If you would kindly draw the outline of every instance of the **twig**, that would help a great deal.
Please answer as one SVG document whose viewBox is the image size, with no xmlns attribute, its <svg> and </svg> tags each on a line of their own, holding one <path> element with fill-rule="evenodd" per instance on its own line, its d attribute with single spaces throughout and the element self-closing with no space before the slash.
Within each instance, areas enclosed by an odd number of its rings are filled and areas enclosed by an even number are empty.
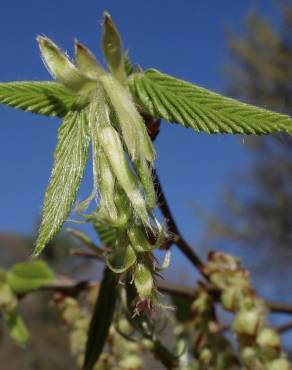
<svg viewBox="0 0 292 370">
<path fill-rule="evenodd" d="M 92 251 L 88 251 L 80 249 L 77 249 L 73 250 L 69 253 L 73 256 L 83 257 L 85 258 L 96 259 L 100 261 L 104 262 L 104 257 L 100 254 Z"/>
<path fill-rule="evenodd" d="M 195 298 L 196 297 L 195 290 L 190 288 L 183 287 L 179 287 L 172 285 L 171 286 L 167 284 L 163 283 L 158 283 L 158 288 L 160 292 L 168 294 L 173 295 L 187 299 L 192 300 L 192 302 Z"/>
<path fill-rule="evenodd" d="M 103 254 L 103 249 L 98 246 L 84 233 L 78 230 L 70 228 L 68 228 L 65 230 L 69 233 L 82 244 L 87 247 L 93 252 L 97 254 L 97 253 L 101 255 Z"/>
<path fill-rule="evenodd" d="M 292 321 L 290 321 L 287 323 L 277 327 L 277 329 L 278 333 L 282 334 L 292 329 Z"/>
<path fill-rule="evenodd" d="M 283 313 L 292 314 L 292 304 L 285 303 L 279 302 L 269 302 L 268 305 L 269 309 L 275 313 Z"/>
<path fill-rule="evenodd" d="M 160 181 L 156 171 L 154 169 L 153 174 L 157 197 L 158 205 L 164 217 L 167 224 L 168 230 L 172 235 L 172 236 L 166 243 L 165 247 L 168 248 L 174 243 L 180 250 L 189 260 L 200 272 L 206 279 L 207 277 L 204 271 L 205 264 L 203 262 L 184 238 L 180 232 L 170 209 L 166 198 Z"/>
<path fill-rule="evenodd" d="M 42 287 L 37 290 L 46 291 L 60 291 L 66 294 L 78 293 L 86 288 L 95 286 L 99 284 L 99 281 L 93 280 L 76 281 L 72 279 L 66 279 L 62 278 L 50 284 Z M 179 296 L 193 301 L 196 297 L 196 293 L 193 289 L 185 287 L 180 287 L 170 286 L 164 283 L 160 283 L 158 286 L 159 291 L 171 295 Z M 279 302 L 265 302 L 272 313 L 283 313 L 292 314 L 292 304 L 283 303 Z"/>
</svg>

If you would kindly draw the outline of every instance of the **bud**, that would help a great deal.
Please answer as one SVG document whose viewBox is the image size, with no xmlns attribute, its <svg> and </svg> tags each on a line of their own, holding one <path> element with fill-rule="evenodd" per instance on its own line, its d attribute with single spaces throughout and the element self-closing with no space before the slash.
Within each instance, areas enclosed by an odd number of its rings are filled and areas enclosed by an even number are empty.
<svg viewBox="0 0 292 370">
<path fill-rule="evenodd" d="M 283 359 L 277 359 L 272 361 L 266 365 L 266 370 L 292 370 L 292 367 L 290 363 L 287 359 L 281 358 Z"/>
<path fill-rule="evenodd" d="M 255 370 L 259 369 L 263 369 L 261 361 L 258 358 L 258 353 L 256 349 L 252 347 L 246 347 L 242 350 L 241 354 L 242 360 L 247 369 L 251 369 Z"/>
<path fill-rule="evenodd" d="M 126 74 L 124 68 L 124 61 L 120 36 L 118 31 L 109 14 L 105 11 L 103 19 L 103 24 L 102 45 L 103 51 L 110 69 L 115 76 L 122 81 L 126 79 Z"/>
<path fill-rule="evenodd" d="M 191 310 L 193 314 L 201 316 L 200 315 L 207 312 L 212 312 L 213 310 L 213 300 L 210 296 L 207 291 L 206 292 L 203 288 L 198 291 L 198 293 L 197 297 L 194 301 L 191 306 Z"/>
<path fill-rule="evenodd" d="M 235 318 L 234 322 L 233 323 L 233 328 L 236 333 L 240 335 L 256 336 L 261 320 L 261 313 L 256 309 L 251 309 L 244 311 L 240 311 Z"/>
<path fill-rule="evenodd" d="M 143 363 L 144 365 L 143 359 L 139 356 L 135 354 L 129 354 L 123 359 L 119 362 L 119 368 L 122 370 L 141 370 L 144 368 Z"/>
<path fill-rule="evenodd" d="M 280 342 L 280 337 L 276 331 L 270 328 L 262 328 L 258 334 L 256 339 L 256 343 L 259 345 L 260 349 L 261 358 L 262 358 L 267 362 L 268 360 L 272 360 L 278 357 L 279 356 L 281 341 Z"/>
<path fill-rule="evenodd" d="M 105 72 L 102 67 L 97 60 L 94 55 L 90 50 L 77 40 L 75 40 L 75 60 L 77 68 L 84 74 L 88 77 L 92 79 L 96 79 L 100 77 L 100 75 L 104 74 Z"/>
<path fill-rule="evenodd" d="M 91 79 L 84 75 L 73 65 L 65 54 L 49 39 L 45 37 L 39 36 L 37 38 L 41 52 L 41 56 L 47 68 L 53 77 L 58 81 L 63 84 L 68 88 L 76 92 L 80 92 L 82 90 L 87 92 L 89 90 L 94 89 L 96 83 Z"/>
<path fill-rule="evenodd" d="M 268 347 L 272 348 L 276 350 L 280 350 L 280 344 L 281 346 L 280 338 L 279 334 L 274 330 L 270 328 L 264 328 L 262 329 L 261 329 L 257 336 L 256 341 L 261 347 Z"/>
<path fill-rule="evenodd" d="M 148 339 L 142 339 L 141 342 L 142 346 L 146 349 L 150 351 L 153 351 L 155 349 L 155 345 L 152 340 Z"/>
<path fill-rule="evenodd" d="M 154 285 L 152 273 L 149 268 L 145 265 L 141 263 L 138 263 L 135 268 L 134 273 L 134 283 L 140 298 L 145 299 L 150 297 L 153 289 L 153 285 Z"/>
<path fill-rule="evenodd" d="M 60 304 L 60 305 L 62 312 L 62 317 L 65 322 L 70 325 L 72 324 L 81 318 L 81 308 L 77 300 L 73 298 L 69 297 L 66 297 Z"/>
<path fill-rule="evenodd" d="M 209 366 L 211 363 L 213 357 L 212 352 L 209 348 L 204 348 L 199 354 L 199 360 L 201 364 L 204 368 Z"/>
<path fill-rule="evenodd" d="M 234 312 L 237 311 L 239 303 L 239 294 L 238 287 L 230 287 L 222 292 L 221 297 L 221 301 L 224 308 L 228 311 Z"/>
<path fill-rule="evenodd" d="M 208 256 L 208 267 L 210 270 L 210 272 L 214 271 L 218 271 L 227 270 L 235 271 L 240 267 L 239 265 L 239 261 L 234 256 L 227 254 L 223 252 L 213 251 L 211 251 Z"/>
</svg>

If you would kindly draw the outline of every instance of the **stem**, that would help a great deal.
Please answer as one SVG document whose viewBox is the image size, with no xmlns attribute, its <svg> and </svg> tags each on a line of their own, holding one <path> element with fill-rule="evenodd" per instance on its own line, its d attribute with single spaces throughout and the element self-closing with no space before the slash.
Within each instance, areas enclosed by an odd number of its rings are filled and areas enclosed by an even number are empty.
<svg viewBox="0 0 292 370">
<path fill-rule="evenodd" d="M 164 217 L 169 231 L 172 235 L 170 239 L 166 243 L 165 248 L 169 248 L 174 243 L 179 249 L 196 268 L 197 268 L 204 278 L 208 279 L 204 271 L 205 264 L 195 252 L 189 244 L 183 237 L 179 229 L 173 216 L 164 193 L 163 189 L 156 170 L 153 170 L 153 176 L 156 189 L 158 205 Z"/>
</svg>

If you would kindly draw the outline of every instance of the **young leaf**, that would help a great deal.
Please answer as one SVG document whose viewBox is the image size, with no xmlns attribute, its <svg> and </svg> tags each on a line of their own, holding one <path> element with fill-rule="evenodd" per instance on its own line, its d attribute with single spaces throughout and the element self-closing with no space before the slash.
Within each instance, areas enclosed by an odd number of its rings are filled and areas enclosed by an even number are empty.
<svg viewBox="0 0 292 370">
<path fill-rule="evenodd" d="M 119 83 L 119 81 L 112 76 L 108 74 L 100 78 L 104 88 L 113 108 L 122 132 L 123 139 L 127 147 L 128 153 L 133 160 L 142 157 L 152 162 L 155 158 L 155 151 L 142 118 L 135 106 L 132 98 L 126 88 Z"/>
<path fill-rule="evenodd" d="M 124 60 L 123 56 L 121 39 L 118 31 L 109 14 L 105 11 L 103 19 L 103 24 L 102 45 L 104 54 L 111 71 L 115 76 L 118 79 L 122 82 L 124 82 L 126 78 L 126 74 L 124 66 Z"/>
<path fill-rule="evenodd" d="M 115 242 L 117 238 L 117 234 L 116 229 L 109 225 L 100 223 L 95 221 L 94 220 L 93 226 L 94 224 L 94 228 L 98 234 L 101 241 L 104 245 L 108 246 L 112 246 Z"/>
<path fill-rule="evenodd" d="M 99 142 L 103 149 L 114 174 L 116 177 L 120 186 L 125 192 L 138 216 L 144 224 L 150 226 L 148 214 L 144 200 L 137 185 L 135 176 L 132 172 L 126 159 L 120 137 L 116 130 L 111 126 L 109 122 L 102 124 L 100 124 L 98 128 L 99 132 Z"/>
<path fill-rule="evenodd" d="M 94 55 L 90 50 L 77 40 L 75 40 L 75 59 L 77 68 L 84 74 L 90 78 L 95 79 L 96 79 L 101 75 L 105 73 L 105 72 L 97 60 Z"/>
<path fill-rule="evenodd" d="M 37 40 L 41 51 L 41 55 L 45 65 L 53 78 L 65 85 L 66 87 L 75 92 L 78 92 L 82 89 L 95 88 L 95 81 L 90 78 L 84 74 L 79 70 L 76 67 L 60 49 L 50 39 L 46 37 L 38 36 Z"/>
<path fill-rule="evenodd" d="M 151 166 L 148 164 L 146 160 L 140 160 L 142 159 L 135 161 L 134 165 L 138 175 L 145 194 L 146 205 L 152 213 L 156 205 L 156 194 L 155 190 L 154 185 L 152 170 Z"/>
<path fill-rule="evenodd" d="M 54 155 L 54 165 L 49 185 L 45 197 L 42 220 L 39 233 L 34 252 L 34 256 L 39 255 L 47 243 L 52 239 L 62 226 L 70 211 L 80 184 L 88 157 L 88 151 L 89 141 L 86 112 L 84 110 L 80 112 L 70 112 L 65 118 L 63 123 L 59 129 L 58 142 Z"/>
<path fill-rule="evenodd" d="M 14 265 L 7 275 L 7 279 L 9 284 L 13 290 L 17 294 L 23 294 L 39 288 L 52 282 L 54 278 L 54 274 L 48 266 L 44 261 L 30 261 L 32 262 L 20 263 Z"/>
<path fill-rule="evenodd" d="M 210 91 L 206 89 L 164 74 L 152 69 L 142 73 L 132 75 L 129 80 L 129 86 L 132 92 L 141 108 L 154 117 L 160 117 L 166 119 L 167 121 L 179 123 L 187 127 L 191 127 L 196 130 L 211 133 L 265 134 L 277 132 L 292 132 L 292 119 L 288 116 L 276 113 L 231 99 Z"/>
<path fill-rule="evenodd" d="M 113 173 L 106 157 L 101 148 L 97 159 L 99 172 L 98 174 L 99 178 L 99 191 L 101 196 L 99 210 L 98 214 L 105 213 L 106 218 L 110 220 L 117 220 L 118 216 L 118 211 L 115 204 L 114 199 L 116 183 L 116 179 Z"/>
<path fill-rule="evenodd" d="M 68 112 L 74 108 L 76 101 L 76 95 L 71 92 L 59 83 L 49 82 L 30 82 L 24 81 L 22 82 L 18 82 L 0 83 L 0 104 L 4 104 L 16 108 L 31 112 L 48 116 L 54 116 L 61 117 L 65 116 Z"/>
<path fill-rule="evenodd" d="M 115 308 L 116 296 L 116 288 L 119 276 L 111 271 L 108 267 L 105 267 L 102 281 L 90 324 L 87 340 L 83 370 L 92 370 L 98 359 L 103 349 L 107 338 L 110 325 L 112 321 Z"/>
</svg>

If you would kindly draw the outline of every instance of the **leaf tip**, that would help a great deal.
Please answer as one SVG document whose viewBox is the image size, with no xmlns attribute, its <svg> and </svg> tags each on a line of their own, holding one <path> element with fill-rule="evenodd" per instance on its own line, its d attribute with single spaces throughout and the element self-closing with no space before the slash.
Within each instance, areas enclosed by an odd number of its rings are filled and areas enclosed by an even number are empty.
<svg viewBox="0 0 292 370">
<path fill-rule="evenodd" d="M 32 261 L 33 260 L 36 260 L 40 255 L 45 247 L 45 244 L 44 243 L 40 243 L 39 238 L 38 239 L 35 244 L 34 249 L 30 257 Z"/>
<path fill-rule="evenodd" d="M 104 25 L 109 23 L 110 21 L 111 23 L 111 17 L 109 13 L 110 12 L 104 11 L 103 14 L 103 23 Z"/>
</svg>

